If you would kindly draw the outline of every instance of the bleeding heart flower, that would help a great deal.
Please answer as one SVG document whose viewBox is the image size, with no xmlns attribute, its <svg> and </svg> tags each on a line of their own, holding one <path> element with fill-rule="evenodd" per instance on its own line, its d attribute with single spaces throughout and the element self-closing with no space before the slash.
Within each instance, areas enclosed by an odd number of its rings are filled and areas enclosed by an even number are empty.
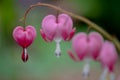
<svg viewBox="0 0 120 80">
<path fill-rule="evenodd" d="M 73 29 L 72 30 L 73 26 L 73 22 L 71 18 L 72 17 L 70 17 L 66 14 L 60 14 L 60 15 L 56 17 L 57 16 L 51 15 L 49 15 L 44 18 L 42 22 L 42 29 L 40 29 L 40 32 L 42 37 L 46 42 L 50 42 L 54 40 L 56 43 L 56 49 L 55 53 L 58 58 L 61 54 L 60 44 L 61 40 L 65 40 L 63 41 L 70 40 L 72 38 L 75 32 L 75 28 Z"/>
<path fill-rule="evenodd" d="M 106 76 L 109 71 L 111 75 L 111 79 L 109 80 L 115 80 L 115 77 L 113 72 L 114 70 L 114 66 L 117 60 L 117 52 L 115 47 L 113 43 L 109 41 L 105 41 L 102 47 L 99 57 L 99 59 L 101 63 L 104 68 L 104 70 L 101 76 L 101 80 L 107 79 L 106 78 Z"/>
<path fill-rule="evenodd" d="M 77 60 L 77 59 L 70 50 L 69 53 L 68 51 L 69 56 L 75 61 L 83 60 L 84 58 L 86 65 L 84 67 L 83 73 L 84 77 L 88 76 L 89 74 L 89 67 L 90 69 L 89 63 L 91 59 L 91 58 L 95 60 L 96 60 L 99 55 L 99 53 L 101 49 L 103 42 L 104 41 L 101 35 L 97 32 L 91 32 L 88 36 L 86 33 L 82 32 L 80 33 L 79 33 L 76 35 L 74 37 L 72 41 L 72 45 L 73 49 L 77 56 L 78 56 L 79 60 Z"/>
<path fill-rule="evenodd" d="M 35 28 L 29 25 L 30 26 L 28 26 L 24 29 L 23 27 L 19 26 L 14 29 L 13 33 L 13 37 L 18 44 L 23 48 L 23 51 L 22 56 L 21 56 L 23 61 L 26 62 L 28 60 L 28 56 L 27 49 L 26 48 L 31 45 L 34 40 L 36 36 L 36 32 Z"/>
</svg>

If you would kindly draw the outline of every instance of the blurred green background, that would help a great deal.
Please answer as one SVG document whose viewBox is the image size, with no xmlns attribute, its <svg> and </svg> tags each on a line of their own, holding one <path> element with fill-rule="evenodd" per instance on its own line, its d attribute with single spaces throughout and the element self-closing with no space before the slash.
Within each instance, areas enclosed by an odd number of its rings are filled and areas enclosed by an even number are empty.
<svg viewBox="0 0 120 80">
<path fill-rule="evenodd" d="M 116 36 L 120 39 L 120 11 L 120 0 L 0 0 L 0 80 L 80 80 L 81 71 L 84 63 L 83 62 L 77 63 L 73 62 L 69 57 L 67 54 L 67 50 L 71 49 L 71 42 L 63 42 L 61 43 L 62 55 L 59 59 L 56 58 L 54 54 L 55 46 L 55 42 L 49 43 L 44 42 L 40 35 L 41 20 L 48 14 L 56 14 L 56 11 L 52 9 L 44 7 L 40 7 L 36 8 L 29 13 L 27 17 L 27 24 L 35 26 L 35 27 L 37 31 L 37 37 L 32 45 L 28 48 L 29 58 L 28 62 L 27 63 L 23 63 L 21 59 L 22 48 L 21 47 L 17 45 L 12 36 L 12 32 L 15 27 L 19 25 L 23 26 L 23 22 L 18 21 L 23 15 L 26 9 L 32 4 L 39 2 L 43 2 L 53 4 L 63 8 L 69 11 L 76 13 L 76 14 L 84 16 L 89 19 L 101 26 L 112 35 Z M 85 24 L 79 21 L 75 20 L 74 21 L 74 27 L 76 27 L 78 32 L 79 31 L 87 31 L 86 24 Z M 100 64 L 96 62 L 91 62 L 91 64 L 92 68 L 96 69 L 96 70 L 101 68 Z M 95 75 L 98 72 L 96 71 Z"/>
</svg>

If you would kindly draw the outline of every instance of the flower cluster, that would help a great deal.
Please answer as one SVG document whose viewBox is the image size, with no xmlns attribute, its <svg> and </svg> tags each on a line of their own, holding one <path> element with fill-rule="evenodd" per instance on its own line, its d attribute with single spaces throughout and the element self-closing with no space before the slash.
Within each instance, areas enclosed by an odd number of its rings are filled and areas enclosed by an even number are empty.
<svg viewBox="0 0 120 80">
<path fill-rule="evenodd" d="M 46 42 L 50 42 L 54 41 L 56 42 L 56 46 L 55 55 L 58 57 L 60 57 L 61 54 L 60 43 L 62 40 L 67 41 L 71 40 L 71 39 L 73 36 L 75 32 L 75 28 L 73 28 L 73 22 L 71 18 L 71 17 L 66 14 L 61 14 L 57 16 L 51 15 L 49 15 L 44 18 L 42 22 L 42 29 L 40 29 L 40 33 L 42 37 Z M 23 27 L 19 26 L 18 26 L 14 29 L 13 33 L 13 37 L 18 44 L 23 48 L 23 52 L 21 57 L 24 62 L 26 62 L 28 59 L 27 47 L 31 45 L 34 40 L 36 36 L 36 29 L 35 31 L 34 27 L 30 26 L 28 26 L 24 29 Z"/>
<path fill-rule="evenodd" d="M 107 73 L 110 72 L 111 76 L 111 80 L 114 80 L 114 75 L 113 70 L 114 72 L 114 66 L 117 60 L 117 54 L 114 44 L 111 42 L 106 40 L 105 42 L 101 35 L 97 32 L 92 32 L 87 35 L 86 33 L 82 32 L 77 34 L 76 34 L 72 40 L 72 46 L 73 50 L 75 54 L 72 53 L 71 51 L 68 51 L 69 56 L 75 61 L 77 62 L 80 61 L 84 60 L 85 61 L 85 65 L 83 71 L 83 76 L 86 78 L 89 74 L 89 70 L 90 66 L 89 63 L 91 60 L 95 60 L 101 62 L 101 63 L 104 68 L 104 70 L 101 76 L 101 80 L 105 80 L 106 78 Z M 75 55 L 76 54 L 78 58 L 75 57 Z"/>
<path fill-rule="evenodd" d="M 114 45 L 111 41 L 104 40 L 101 34 L 97 32 L 91 32 L 88 34 L 84 33 L 86 32 L 81 32 L 77 34 L 74 37 L 75 30 L 77 29 L 73 28 L 73 22 L 70 16 L 66 14 L 59 14 L 58 16 L 50 15 L 46 16 L 42 21 L 41 26 L 40 33 L 42 37 L 46 42 L 50 42 L 54 41 L 56 42 L 56 46 L 55 55 L 58 57 L 60 57 L 61 54 L 60 43 L 62 40 L 65 41 L 70 41 L 72 38 L 72 45 L 73 51 L 68 51 L 69 56 L 75 61 L 77 62 L 85 60 L 85 65 L 83 71 L 83 75 L 85 78 L 89 75 L 90 69 L 90 64 L 89 64 L 91 60 L 93 60 L 101 62 L 101 63 L 104 68 L 104 70 L 101 76 L 101 80 L 105 80 L 107 73 L 110 72 L 111 76 L 111 80 L 114 80 L 114 75 L 113 70 L 114 72 L 114 66 L 117 60 L 117 52 Z M 18 44 L 23 48 L 22 56 L 21 57 L 24 62 L 26 62 L 28 59 L 28 54 L 27 49 L 33 42 L 36 36 L 36 31 L 34 27 L 32 26 L 28 26 L 24 29 L 23 27 L 19 26 L 18 26 L 14 29 L 13 33 L 13 37 Z M 76 54 L 73 54 L 74 53 Z"/>
</svg>

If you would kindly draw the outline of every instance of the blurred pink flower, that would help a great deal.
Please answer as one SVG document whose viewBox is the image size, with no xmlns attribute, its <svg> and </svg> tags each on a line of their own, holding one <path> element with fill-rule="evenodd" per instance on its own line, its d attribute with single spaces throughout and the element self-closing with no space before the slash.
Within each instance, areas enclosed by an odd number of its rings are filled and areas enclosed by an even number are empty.
<svg viewBox="0 0 120 80">
<path fill-rule="evenodd" d="M 70 51 L 68 51 L 69 56 L 75 61 L 77 62 L 84 59 L 85 63 L 85 64 L 83 71 L 83 75 L 85 79 L 89 74 L 90 66 L 89 62 L 90 64 L 91 58 L 95 60 L 96 60 L 99 55 L 99 53 L 101 49 L 103 42 L 104 41 L 101 35 L 97 32 L 92 32 L 88 34 L 90 35 L 85 34 L 87 33 L 82 32 L 80 33 L 79 33 L 76 35 L 74 37 L 72 41 L 72 47 L 78 58 L 78 60 L 73 53 Z"/>
<path fill-rule="evenodd" d="M 100 61 L 104 67 L 108 67 L 109 69 L 109 71 L 113 71 L 113 68 L 117 60 L 117 52 L 115 47 L 113 43 L 109 41 L 105 41 L 101 50 L 99 58 Z"/>
<path fill-rule="evenodd" d="M 101 63 L 104 68 L 103 73 L 101 75 L 101 80 L 106 79 L 106 76 L 109 71 L 110 73 L 110 80 L 115 80 L 115 76 L 113 70 L 114 72 L 114 66 L 117 60 L 117 52 L 115 47 L 113 43 L 109 41 L 105 41 L 102 47 L 99 57 L 99 59 Z"/>
<path fill-rule="evenodd" d="M 102 37 L 99 33 L 95 32 L 91 32 L 88 36 L 86 33 L 80 32 L 82 33 L 77 33 L 79 34 L 75 35 L 72 41 L 72 45 L 73 49 L 77 55 L 80 60 L 83 60 L 85 56 L 86 57 L 90 57 L 96 60 L 99 55 L 99 53 L 101 49 L 103 42 L 104 41 Z M 70 56 L 71 54 L 72 55 L 72 57 L 75 56 L 73 55 L 72 54 L 72 52 L 70 54 L 70 51 L 69 50 Z"/>
<path fill-rule="evenodd" d="M 60 45 L 61 40 L 65 40 L 63 41 L 69 40 L 73 37 L 75 30 L 75 28 L 73 29 L 72 30 L 73 26 L 73 22 L 71 18 L 71 17 L 66 14 L 61 14 L 57 16 L 51 15 L 49 15 L 44 18 L 42 22 L 42 29 L 40 29 L 40 32 L 42 37 L 46 42 L 50 42 L 54 40 L 55 41 L 57 45 L 55 53 L 58 58 L 61 54 Z"/>
<path fill-rule="evenodd" d="M 24 29 L 23 27 L 19 26 L 16 27 L 13 32 L 13 37 L 18 44 L 23 48 L 23 51 L 22 56 L 21 56 L 23 61 L 26 62 L 28 58 L 28 56 L 26 48 L 31 45 L 34 40 L 36 36 L 36 31 L 34 27 L 29 25 L 30 26 L 28 26 Z"/>
</svg>

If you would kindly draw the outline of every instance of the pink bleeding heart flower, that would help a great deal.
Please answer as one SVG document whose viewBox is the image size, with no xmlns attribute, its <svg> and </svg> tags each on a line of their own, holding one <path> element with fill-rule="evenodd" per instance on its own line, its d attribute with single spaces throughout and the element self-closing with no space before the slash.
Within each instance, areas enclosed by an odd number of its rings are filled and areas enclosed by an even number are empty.
<svg viewBox="0 0 120 80">
<path fill-rule="evenodd" d="M 30 26 L 28 26 L 24 29 L 23 27 L 19 26 L 16 27 L 13 32 L 13 37 L 18 44 L 23 48 L 23 52 L 21 57 L 24 62 L 26 62 L 28 60 L 28 56 L 27 49 L 26 48 L 31 45 L 34 40 L 36 36 L 36 31 L 34 27 L 29 25 Z"/>
<path fill-rule="evenodd" d="M 79 33 L 76 35 L 74 37 L 72 41 L 72 47 L 74 51 L 79 59 L 76 58 L 71 51 L 68 52 L 69 56 L 75 61 L 83 60 L 84 59 L 85 60 L 85 64 L 86 64 L 84 67 L 83 73 L 84 77 L 88 76 L 89 74 L 89 66 L 90 68 L 89 63 L 91 59 L 91 58 L 95 60 L 96 60 L 99 55 L 99 53 L 101 49 L 103 42 L 104 41 L 101 35 L 97 32 L 92 32 L 88 34 L 90 35 L 85 34 L 87 33 L 82 32 L 80 33 Z"/>
<path fill-rule="evenodd" d="M 42 29 L 40 29 L 40 32 L 42 37 L 46 42 L 50 42 L 54 40 L 56 43 L 56 49 L 55 53 L 58 58 L 61 54 L 60 45 L 61 40 L 62 40 L 66 41 L 71 39 L 73 36 L 75 32 L 75 28 L 73 29 L 72 30 L 73 26 L 73 22 L 71 18 L 71 17 L 66 14 L 61 14 L 57 16 L 57 17 L 53 15 L 49 15 L 44 18 L 42 22 Z"/>
<path fill-rule="evenodd" d="M 90 57 L 96 60 L 99 55 L 99 53 L 101 49 L 103 42 L 104 41 L 101 35 L 97 32 L 91 32 L 88 36 L 86 33 L 82 32 L 80 33 L 79 33 L 76 35 L 74 37 L 72 41 L 72 45 L 73 49 L 77 55 L 80 60 L 83 60 L 85 56 L 86 57 Z M 73 53 L 69 51 L 70 55 L 74 56 L 71 54 Z"/>
<path fill-rule="evenodd" d="M 101 80 L 104 79 L 105 79 L 106 76 L 108 72 L 109 71 L 111 75 L 111 80 L 115 80 L 114 77 L 115 79 L 114 75 L 113 70 L 114 72 L 114 66 L 117 60 L 117 52 L 115 47 L 113 43 L 109 41 L 105 41 L 102 47 L 99 57 L 99 59 L 101 63 L 104 68 L 104 70 L 101 76 Z"/>
</svg>

